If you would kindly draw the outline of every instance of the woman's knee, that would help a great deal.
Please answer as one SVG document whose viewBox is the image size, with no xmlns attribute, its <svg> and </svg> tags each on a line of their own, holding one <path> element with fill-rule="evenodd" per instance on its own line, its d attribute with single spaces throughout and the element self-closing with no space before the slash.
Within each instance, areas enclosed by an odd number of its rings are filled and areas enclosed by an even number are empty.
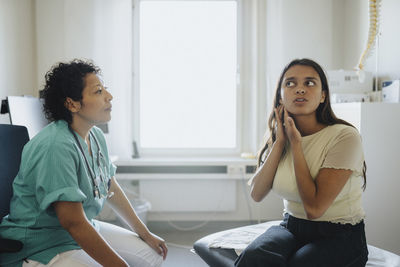
<svg viewBox="0 0 400 267">
<path fill-rule="evenodd" d="M 118 252 L 128 263 L 129 265 L 133 266 L 154 267 L 158 267 L 162 265 L 163 260 L 162 256 L 157 253 L 151 247 L 147 246 L 147 247 L 141 249 L 137 251 L 131 251 L 127 250 L 119 251 Z"/>
<path fill-rule="evenodd" d="M 259 253 L 259 248 L 257 247 L 248 246 L 240 255 L 241 258 L 247 259 L 251 259 L 256 258 Z"/>
<path fill-rule="evenodd" d="M 235 262 L 235 266 L 238 267 L 242 267 L 251 266 L 254 261 L 257 257 L 257 253 L 256 253 L 255 249 L 251 248 L 252 247 L 247 247 L 239 256 L 236 260 Z"/>
<path fill-rule="evenodd" d="M 149 267 L 158 267 L 162 265 L 163 261 L 163 257 L 160 255 L 156 253 L 155 254 L 154 256 L 150 258 Z"/>
<path fill-rule="evenodd" d="M 152 267 L 160 267 L 162 265 L 163 261 L 163 257 L 157 254 L 156 256 L 149 258 L 145 259 L 146 263 L 145 265 L 139 265 L 137 266 Z M 137 265 L 132 265 L 135 266 Z"/>
<path fill-rule="evenodd" d="M 275 252 L 271 251 L 265 250 L 259 247 L 247 247 L 242 253 L 235 263 L 235 266 L 247 266 L 251 267 L 260 266 L 285 266 L 287 260 L 283 256 Z"/>
</svg>

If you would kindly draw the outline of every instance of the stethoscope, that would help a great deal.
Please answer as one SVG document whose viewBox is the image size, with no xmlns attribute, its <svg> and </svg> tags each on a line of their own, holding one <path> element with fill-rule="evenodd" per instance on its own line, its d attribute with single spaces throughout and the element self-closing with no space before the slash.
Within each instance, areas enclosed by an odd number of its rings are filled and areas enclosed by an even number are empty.
<svg viewBox="0 0 400 267">
<path fill-rule="evenodd" d="M 73 135 L 84 158 L 86 165 L 88 171 L 93 185 L 93 194 L 95 198 L 111 198 L 114 194 L 114 192 L 109 192 L 109 189 L 111 180 L 109 180 L 107 184 L 105 180 L 104 174 L 101 167 L 101 159 L 105 164 L 105 160 L 104 156 L 101 151 L 100 146 L 97 139 L 94 134 L 90 131 L 89 132 L 90 135 L 95 141 L 97 148 L 97 165 L 100 172 L 99 177 L 99 179 L 96 176 L 94 171 L 91 167 L 86 156 L 78 138 L 76 134 L 70 126 L 68 126 L 68 127 L 70 131 Z M 101 182 L 107 194 L 103 194 L 100 189 L 98 180 L 102 181 Z"/>
</svg>

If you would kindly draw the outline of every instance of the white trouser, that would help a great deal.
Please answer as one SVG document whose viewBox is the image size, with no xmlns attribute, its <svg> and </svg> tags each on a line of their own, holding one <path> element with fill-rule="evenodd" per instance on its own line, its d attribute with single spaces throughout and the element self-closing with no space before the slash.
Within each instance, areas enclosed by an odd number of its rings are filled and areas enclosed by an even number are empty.
<svg viewBox="0 0 400 267">
<path fill-rule="evenodd" d="M 109 244 L 130 266 L 139 267 L 150 267 L 161 266 L 162 262 L 162 257 L 158 254 L 133 232 L 123 228 L 104 222 L 98 221 L 100 228 L 100 233 Z M 46 265 L 44 265 L 36 261 L 30 260 L 28 258 L 28 263 L 24 262 L 22 267 L 38 267 L 47 266 L 68 267 L 75 266 L 73 267 L 102 266 L 93 260 L 84 250 L 81 249 L 77 250 L 73 250 L 64 252 L 57 255 Z"/>
</svg>

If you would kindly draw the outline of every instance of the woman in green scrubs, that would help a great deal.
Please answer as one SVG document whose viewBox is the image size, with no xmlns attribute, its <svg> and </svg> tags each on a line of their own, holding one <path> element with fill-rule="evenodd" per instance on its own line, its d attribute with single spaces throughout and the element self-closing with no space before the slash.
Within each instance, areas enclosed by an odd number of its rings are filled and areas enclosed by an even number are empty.
<svg viewBox="0 0 400 267">
<path fill-rule="evenodd" d="M 167 253 L 167 248 L 164 241 L 150 232 L 140 220 L 114 177 L 116 168 L 111 162 L 103 133 L 95 125 L 107 122 L 111 119 L 112 96 L 103 85 L 99 77 L 100 69 L 89 62 L 75 60 L 70 62 L 56 64 L 46 75 L 46 84 L 41 93 L 44 100 L 44 112 L 51 123 L 32 139 L 24 148 L 19 172 L 13 183 L 13 195 L 10 206 L 10 214 L 2 219 L 0 226 L 0 236 L 21 241 L 24 245 L 20 252 L 0 254 L 0 266 L 91 266 L 95 265 L 112 266 L 160 266 Z M 133 231 L 129 231 L 94 219 L 102 209 L 106 199 L 110 205 L 123 220 L 127 222 Z"/>
</svg>

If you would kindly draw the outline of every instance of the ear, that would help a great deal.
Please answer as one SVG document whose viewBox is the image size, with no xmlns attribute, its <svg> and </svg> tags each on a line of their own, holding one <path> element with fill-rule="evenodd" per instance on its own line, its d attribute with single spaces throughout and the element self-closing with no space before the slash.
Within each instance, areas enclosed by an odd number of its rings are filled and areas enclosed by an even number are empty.
<svg viewBox="0 0 400 267">
<path fill-rule="evenodd" d="M 79 111 L 81 107 L 81 105 L 79 101 L 75 101 L 68 97 L 67 97 L 64 103 L 64 105 L 70 112 L 75 113 Z"/>
<path fill-rule="evenodd" d="M 322 90 L 321 98 L 320 103 L 324 103 L 326 96 L 326 91 L 324 90 Z"/>
<path fill-rule="evenodd" d="M 279 104 L 283 105 L 282 104 L 282 98 L 279 99 Z"/>
</svg>

